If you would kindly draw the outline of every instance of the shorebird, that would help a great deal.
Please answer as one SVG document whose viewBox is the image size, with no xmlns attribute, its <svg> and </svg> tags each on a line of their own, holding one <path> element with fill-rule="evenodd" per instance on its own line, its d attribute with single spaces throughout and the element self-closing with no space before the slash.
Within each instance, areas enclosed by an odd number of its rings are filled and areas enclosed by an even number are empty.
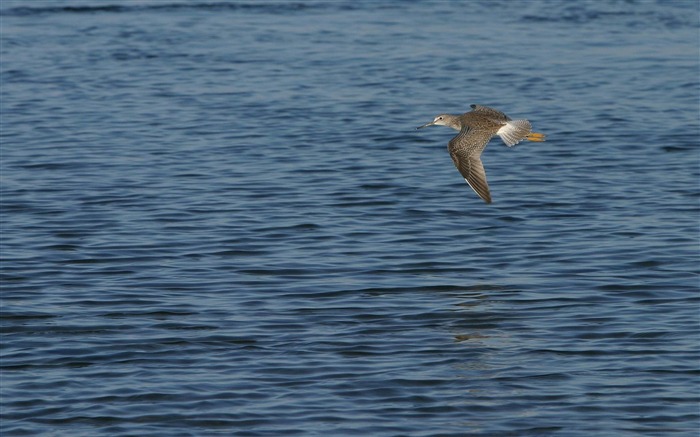
<svg viewBox="0 0 700 437">
<path fill-rule="evenodd" d="M 458 135 L 451 139 L 448 144 L 448 150 L 455 166 L 475 193 L 487 203 L 491 203 L 491 197 L 484 168 L 480 157 L 487 144 L 494 135 L 498 135 L 509 148 L 524 140 L 539 142 L 545 141 L 545 134 L 532 132 L 530 122 L 524 119 L 518 120 L 513 120 L 505 114 L 495 109 L 479 105 L 471 105 L 472 111 L 459 115 L 441 114 L 435 117 L 433 121 L 418 127 L 419 129 L 434 125 L 443 125 L 459 131 Z"/>
</svg>

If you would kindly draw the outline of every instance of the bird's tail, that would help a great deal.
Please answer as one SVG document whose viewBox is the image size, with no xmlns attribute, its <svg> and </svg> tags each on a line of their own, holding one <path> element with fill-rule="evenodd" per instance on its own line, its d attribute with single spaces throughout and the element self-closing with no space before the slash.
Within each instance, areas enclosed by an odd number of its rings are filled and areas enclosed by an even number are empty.
<svg viewBox="0 0 700 437">
<path fill-rule="evenodd" d="M 546 135 L 542 133 L 539 133 L 533 132 L 529 134 L 528 134 L 526 138 L 527 140 L 535 142 L 541 142 L 545 141 L 546 137 Z"/>
<path fill-rule="evenodd" d="M 531 133 L 531 125 L 529 121 L 525 120 L 508 120 L 497 132 L 497 133 L 508 147 L 512 147 L 528 137 Z"/>
<path fill-rule="evenodd" d="M 497 131 L 497 135 L 499 135 L 507 146 L 511 147 L 526 139 L 532 141 L 540 142 L 545 141 L 545 135 L 541 133 L 537 133 L 531 132 L 531 125 L 529 121 L 523 119 L 521 120 L 509 120 Z"/>
</svg>

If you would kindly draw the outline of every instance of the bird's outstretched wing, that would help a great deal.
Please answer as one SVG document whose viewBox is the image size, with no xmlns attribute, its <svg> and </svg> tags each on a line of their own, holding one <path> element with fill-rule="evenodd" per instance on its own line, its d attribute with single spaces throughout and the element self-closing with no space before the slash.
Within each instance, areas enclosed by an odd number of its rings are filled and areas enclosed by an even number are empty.
<svg viewBox="0 0 700 437">
<path fill-rule="evenodd" d="M 512 119 L 502 112 L 492 108 L 479 105 L 473 104 L 469 106 L 472 108 L 472 112 L 475 112 L 496 120 L 503 121 L 509 121 Z"/>
<path fill-rule="evenodd" d="M 471 129 L 466 126 L 461 132 L 448 143 L 448 150 L 455 165 L 468 184 L 476 193 L 481 198 L 487 203 L 491 203 L 491 197 L 484 168 L 480 157 L 483 150 L 492 136 L 489 132 Z"/>
</svg>

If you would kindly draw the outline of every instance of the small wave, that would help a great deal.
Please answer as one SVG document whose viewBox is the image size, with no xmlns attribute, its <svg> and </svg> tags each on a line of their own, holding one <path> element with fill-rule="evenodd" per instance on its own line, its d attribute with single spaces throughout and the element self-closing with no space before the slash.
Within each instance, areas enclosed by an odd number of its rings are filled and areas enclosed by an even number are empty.
<svg viewBox="0 0 700 437">
<path fill-rule="evenodd" d="M 214 2 L 212 3 L 199 3 L 193 4 L 173 3 L 142 5 L 114 5 L 70 6 L 20 7 L 10 8 L 2 11 L 2 15 L 11 16 L 27 16 L 57 14 L 88 14 L 111 13 L 124 13 L 158 11 L 193 10 L 218 11 L 253 11 L 273 13 L 284 13 L 308 9 L 314 6 L 301 3 L 238 3 Z"/>
<path fill-rule="evenodd" d="M 671 9 L 661 11 L 653 9 L 645 10 L 632 9 L 604 10 L 612 6 L 608 4 L 596 4 L 592 3 L 584 6 L 578 5 L 566 8 L 558 14 L 552 14 L 544 9 L 539 12 L 525 14 L 521 19 L 535 23 L 545 23 L 549 22 L 581 25 L 595 22 L 624 23 L 625 27 L 663 26 L 668 28 L 687 27 L 695 26 L 694 21 Z"/>
</svg>

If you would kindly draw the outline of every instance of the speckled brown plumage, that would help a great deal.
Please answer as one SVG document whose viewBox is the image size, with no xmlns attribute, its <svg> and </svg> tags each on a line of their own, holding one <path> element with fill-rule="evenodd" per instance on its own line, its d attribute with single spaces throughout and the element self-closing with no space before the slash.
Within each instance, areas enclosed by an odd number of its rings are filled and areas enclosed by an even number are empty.
<svg viewBox="0 0 700 437">
<path fill-rule="evenodd" d="M 532 133 L 530 123 L 526 120 L 513 120 L 502 112 L 488 107 L 477 105 L 471 105 L 472 111 L 460 115 L 440 114 L 432 121 L 418 128 L 434 125 L 444 125 L 460 131 L 448 144 L 448 150 L 456 167 L 469 185 L 486 203 L 491 203 L 491 196 L 484 168 L 480 157 L 487 144 L 494 135 L 499 135 L 506 145 L 510 147 L 525 139 L 532 141 L 544 141 L 545 135 L 538 133 Z"/>
</svg>

